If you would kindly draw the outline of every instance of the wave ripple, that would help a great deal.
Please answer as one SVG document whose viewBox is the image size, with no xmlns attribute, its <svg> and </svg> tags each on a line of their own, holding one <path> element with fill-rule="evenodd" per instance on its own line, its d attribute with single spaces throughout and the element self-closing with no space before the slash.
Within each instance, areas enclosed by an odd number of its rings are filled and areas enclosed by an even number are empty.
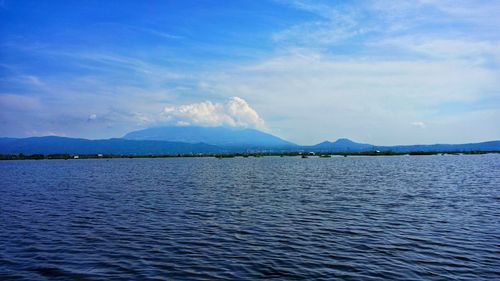
<svg viewBox="0 0 500 281">
<path fill-rule="evenodd" d="M 156 280 L 256 280 L 266 278 L 285 280 L 500 280 L 500 155 L 464 156 L 297 158 L 238 158 L 218 159 L 202 158 L 86 160 L 68 161 L 1 161 L 0 167 L 0 279 L 5 280 L 98 280 L 121 279 Z"/>
</svg>

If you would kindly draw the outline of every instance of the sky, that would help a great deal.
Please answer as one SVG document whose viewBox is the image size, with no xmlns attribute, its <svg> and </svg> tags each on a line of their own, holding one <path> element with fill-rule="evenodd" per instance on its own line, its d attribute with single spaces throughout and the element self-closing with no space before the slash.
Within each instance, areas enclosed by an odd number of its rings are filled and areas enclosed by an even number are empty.
<svg viewBox="0 0 500 281">
<path fill-rule="evenodd" d="M 28 1 L 0 0 L 0 136 L 19 137 L 54 135 L 95 139 L 119 137 L 130 131 L 155 126 L 224 126 L 259 129 L 297 143 L 307 145 L 345 137 L 356 141 L 380 145 L 477 142 L 500 139 L 500 1 L 479 0 L 333 1 L 240 0 L 236 1 L 55 1 Z"/>
</svg>

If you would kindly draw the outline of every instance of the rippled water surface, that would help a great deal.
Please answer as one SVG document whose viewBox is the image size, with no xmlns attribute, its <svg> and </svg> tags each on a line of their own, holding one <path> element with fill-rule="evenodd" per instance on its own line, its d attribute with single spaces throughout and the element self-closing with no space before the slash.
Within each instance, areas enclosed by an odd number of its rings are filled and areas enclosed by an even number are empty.
<svg viewBox="0 0 500 281">
<path fill-rule="evenodd" d="M 188 280 L 256 280 L 267 278 L 286 280 L 389 280 L 500 280 L 500 155 L 478 155 L 474 156 L 452 156 L 296 158 L 278 157 L 221 159 L 200 158 L 83 160 L 0 161 L 0 280 L 76 279 L 80 280 L 147 279 Z"/>
</svg>

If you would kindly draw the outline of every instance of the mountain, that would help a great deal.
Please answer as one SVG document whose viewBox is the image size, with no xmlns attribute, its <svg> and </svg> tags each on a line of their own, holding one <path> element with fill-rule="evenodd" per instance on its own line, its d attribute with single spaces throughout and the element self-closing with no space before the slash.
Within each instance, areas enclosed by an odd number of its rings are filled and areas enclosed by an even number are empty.
<svg viewBox="0 0 500 281">
<path fill-rule="evenodd" d="M 176 127 L 155 127 L 131 132 L 125 135 L 122 139 L 137 140 L 154 140 L 169 141 L 191 143 L 197 143 L 201 142 L 209 144 L 231 148 L 279 148 L 294 147 L 297 145 L 267 133 L 262 132 L 254 129 L 248 129 L 221 127 L 178 126 Z"/>
<path fill-rule="evenodd" d="M 35 137 L 19 139 L 11 138 L 0 138 L 0 154 L 17 154 L 21 153 L 29 155 L 34 154 L 96 154 L 100 153 L 105 154 L 138 155 L 157 154 L 199 153 L 218 152 L 224 152 L 225 150 L 219 147 L 202 143 L 190 143 L 157 141 L 145 141 L 118 139 L 90 140 L 84 139 L 49 136 L 46 137 Z"/>
<path fill-rule="evenodd" d="M 218 146 L 204 143 L 191 143 L 201 136 L 194 133 L 190 136 L 185 130 L 183 135 L 173 136 L 169 139 L 181 139 L 188 142 L 151 140 L 113 139 L 92 140 L 51 136 L 47 137 L 15 138 L 0 138 L 0 154 L 17 154 L 22 153 L 27 155 L 38 154 L 105 154 L 128 155 L 169 154 L 210 153 L 243 152 L 250 150 L 264 150 L 270 152 L 289 152 L 308 151 L 340 153 L 345 152 L 358 152 L 379 150 L 400 153 L 417 152 L 421 151 L 428 152 L 457 152 L 480 151 L 500 151 L 500 141 L 494 141 L 478 143 L 460 144 L 407 145 L 389 146 L 381 146 L 359 143 L 346 139 L 340 139 L 334 142 L 325 142 L 312 146 L 297 146 L 268 134 L 252 130 L 236 130 L 232 131 L 214 129 L 207 133 L 212 137 L 207 140 L 222 144 Z M 127 135 L 157 138 L 154 134 L 148 135 L 138 131 Z M 221 132 L 220 138 L 211 134 L 215 132 Z M 155 133 L 162 133 L 166 130 L 160 130 Z M 155 132 L 155 130 L 144 130 L 148 132 Z"/>
<path fill-rule="evenodd" d="M 409 152 L 421 151 L 432 152 L 455 152 L 478 151 L 500 151 L 500 141 L 491 141 L 487 142 L 476 143 L 458 144 L 443 144 L 421 145 L 408 145 L 386 146 L 376 146 L 377 150 L 391 151 L 404 153 Z"/>
<path fill-rule="evenodd" d="M 477 143 L 457 144 L 443 144 L 421 145 L 407 145 L 385 146 L 380 146 L 355 142 L 348 139 L 343 138 L 333 142 L 326 141 L 313 146 L 303 147 L 312 151 L 323 152 L 358 152 L 379 150 L 380 151 L 390 151 L 400 153 L 417 152 L 421 151 L 430 152 L 456 152 L 479 151 L 500 151 L 500 141 L 493 141 Z"/>
<path fill-rule="evenodd" d="M 357 143 L 345 138 L 341 138 L 334 142 L 326 141 L 310 147 L 313 150 L 317 151 L 340 152 L 357 152 L 373 150 L 374 146 L 369 144 Z"/>
</svg>

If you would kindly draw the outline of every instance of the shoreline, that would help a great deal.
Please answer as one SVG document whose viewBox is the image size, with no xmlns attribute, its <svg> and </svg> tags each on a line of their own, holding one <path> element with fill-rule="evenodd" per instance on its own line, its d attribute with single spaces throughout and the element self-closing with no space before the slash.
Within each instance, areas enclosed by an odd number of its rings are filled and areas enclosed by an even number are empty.
<svg viewBox="0 0 500 281">
<path fill-rule="evenodd" d="M 365 152 L 343 152 L 307 153 L 300 152 L 280 153 L 196 153 L 174 154 L 129 155 L 109 154 L 34 154 L 28 155 L 20 154 L 0 155 L 0 160 L 59 160 L 101 159 L 146 158 L 216 158 L 220 159 L 227 158 L 248 158 L 271 157 L 291 157 L 314 158 L 346 157 L 353 156 L 414 156 L 437 155 L 472 155 L 495 154 L 500 154 L 500 151 L 456 151 L 440 152 L 420 151 L 404 153 L 377 151 L 367 151 Z"/>
</svg>

